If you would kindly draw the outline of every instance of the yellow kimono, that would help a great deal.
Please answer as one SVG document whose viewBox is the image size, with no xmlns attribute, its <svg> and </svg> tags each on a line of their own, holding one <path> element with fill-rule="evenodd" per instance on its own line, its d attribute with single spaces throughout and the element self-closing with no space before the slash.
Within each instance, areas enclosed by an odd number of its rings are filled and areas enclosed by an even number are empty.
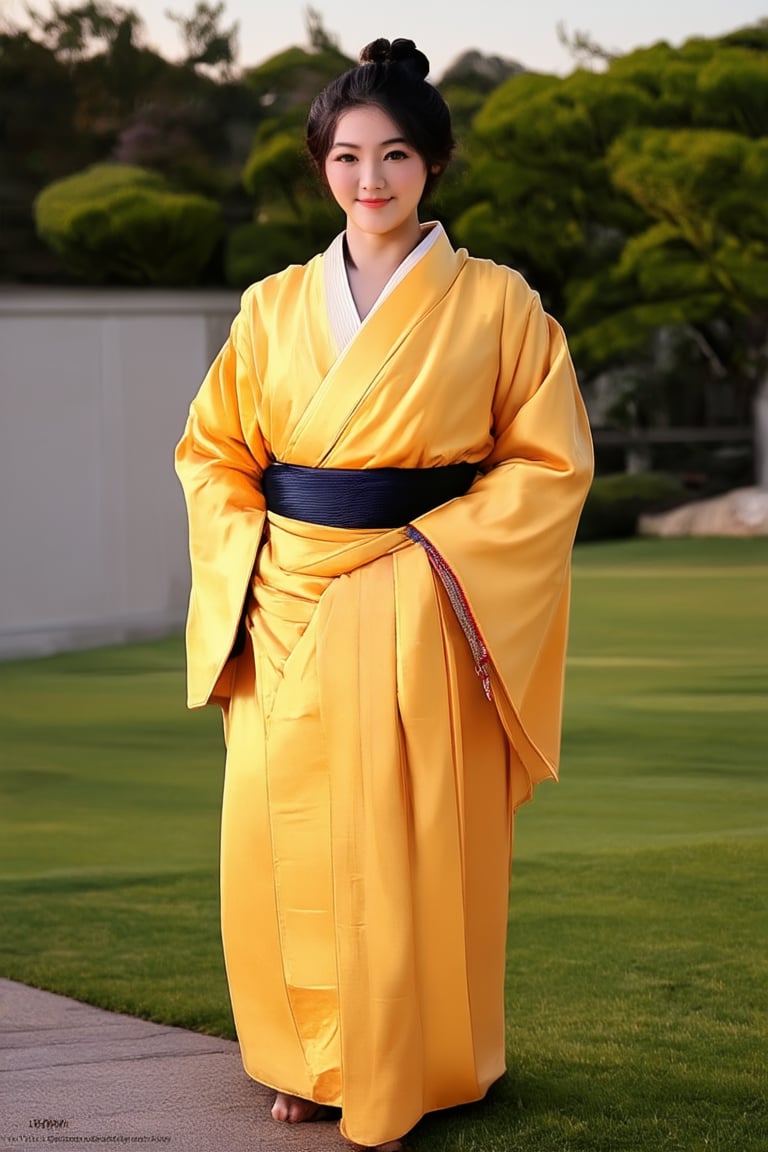
<svg viewBox="0 0 768 1152">
<path fill-rule="evenodd" d="M 559 746 L 572 541 L 593 468 L 589 428 L 562 332 L 518 273 L 453 249 L 442 229 L 340 353 L 329 322 L 323 254 L 248 288 L 229 338 L 194 400 L 176 463 L 188 502 L 193 583 L 187 633 L 190 707 L 221 703 L 227 744 L 221 851 L 222 927 L 228 980 L 245 1069 L 254 1079 L 288 1093 L 342 1107 L 342 1132 L 358 1144 L 373 1145 L 401 1137 L 428 1111 L 478 1099 L 504 1071 L 504 962 L 513 811 L 543 778 L 555 777 Z M 425 468 L 466 461 L 479 472 L 468 493 L 392 530 L 324 527 L 267 512 L 259 480 L 271 460 L 317 468 Z M 243 621 L 246 644 L 235 658 L 231 650 Z"/>
</svg>

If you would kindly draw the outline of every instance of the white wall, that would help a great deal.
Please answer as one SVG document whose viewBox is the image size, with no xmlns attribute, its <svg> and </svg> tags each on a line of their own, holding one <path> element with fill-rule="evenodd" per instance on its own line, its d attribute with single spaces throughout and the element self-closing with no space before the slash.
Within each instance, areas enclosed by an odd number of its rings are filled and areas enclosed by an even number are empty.
<svg viewBox="0 0 768 1152">
<path fill-rule="evenodd" d="M 173 449 L 182 432 L 188 406 L 224 338 L 240 301 L 235 293 L 138 290 L 24 289 L 0 288 L 0 657 L 40 654 L 167 633 L 183 625 L 189 586 L 184 503 L 173 469 Z"/>
</svg>

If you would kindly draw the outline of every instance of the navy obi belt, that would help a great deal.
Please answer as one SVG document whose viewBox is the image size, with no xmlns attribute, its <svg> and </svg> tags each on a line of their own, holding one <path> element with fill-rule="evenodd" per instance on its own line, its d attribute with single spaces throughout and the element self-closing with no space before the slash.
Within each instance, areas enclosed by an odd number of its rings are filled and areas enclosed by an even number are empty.
<svg viewBox="0 0 768 1152">
<path fill-rule="evenodd" d="M 262 484 L 268 510 L 288 518 L 329 527 L 383 529 L 401 527 L 434 508 L 467 492 L 477 473 L 476 464 L 462 463 L 430 468 L 391 468 L 353 469 L 315 468 L 276 462 L 264 469 Z"/>
</svg>

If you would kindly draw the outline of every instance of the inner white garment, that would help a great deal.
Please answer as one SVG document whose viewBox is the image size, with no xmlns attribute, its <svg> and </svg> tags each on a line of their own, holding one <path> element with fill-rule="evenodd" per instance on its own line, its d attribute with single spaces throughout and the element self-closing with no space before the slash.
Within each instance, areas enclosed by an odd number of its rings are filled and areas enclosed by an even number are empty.
<svg viewBox="0 0 768 1152">
<path fill-rule="evenodd" d="M 422 225 L 423 239 L 400 264 L 384 287 L 376 302 L 364 320 L 360 318 L 352 294 L 347 274 L 344 247 L 345 232 L 338 235 L 326 251 L 323 259 L 326 297 L 330 325 L 339 353 L 343 352 L 354 337 L 394 289 L 424 256 L 445 232 L 439 222 L 430 222 Z"/>
</svg>

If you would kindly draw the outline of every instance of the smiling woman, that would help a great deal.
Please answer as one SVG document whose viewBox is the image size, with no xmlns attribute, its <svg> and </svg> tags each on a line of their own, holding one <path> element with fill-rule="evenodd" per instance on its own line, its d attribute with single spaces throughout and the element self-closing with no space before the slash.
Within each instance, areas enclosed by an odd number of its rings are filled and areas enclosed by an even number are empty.
<svg viewBox="0 0 768 1152">
<path fill-rule="evenodd" d="M 227 756 L 221 840 L 222 929 L 230 994 L 245 1068 L 252 1077 L 277 1089 L 272 1115 L 279 1122 L 308 1122 L 340 1108 L 342 1132 L 354 1146 L 396 1152 L 424 1112 L 480 1099 L 504 1070 L 504 967 L 513 813 L 538 783 L 557 772 L 572 543 L 592 468 L 589 429 L 562 331 L 517 272 L 454 250 L 440 224 L 419 222 L 419 205 L 448 162 L 453 146 L 449 109 L 426 79 L 429 63 L 410 40 L 376 41 L 363 51 L 361 64 L 330 84 L 312 104 L 306 133 L 310 154 L 347 220 L 327 252 L 250 287 L 229 337 L 193 403 L 176 459 L 189 510 L 193 586 L 187 634 L 189 705 L 217 703 L 224 709 Z"/>
<path fill-rule="evenodd" d="M 410 40 L 396 40 L 392 43 L 379 39 L 364 48 L 360 56 L 361 66 L 346 73 L 321 92 L 312 103 L 307 124 L 307 147 L 318 172 L 322 175 L 324 163 L 330 151 L 340 115 L 354 108 L 380 108 L 397 126 L 397 132 L 423 159 L 428 172 L 424 193 L 429 194 L 450 160 L 455 146 L 448 107 L 436 89 L 426 82 L 430 63 Z M 397 84 L 392 83 L 393 67 L 397 76 Z"/>
<path fill-rule="evenodd" d="M 423 194 L 427 176 L 426 165 L 420 154 L 400 135 L 398 127 L 384 111 L 372 106 L 352 109 L 338 118 L 334 142 L 324 164 L 324 173 L 333 196 L 347 216 L 346 247 L 350 289 L 361 319 L 368 314 L 390 276 L 421 240 L 421 228 L 418 218 L 418 207 Z M 387 252 L 382 260 L 382 248 Z"/>
<path fill-rule="evenodd" d="M 427 170 L 422 157 L 399 132 L 397 124 L 384 112 L 372 106 L 353 109 L 344 113 L 337 122 L 335 138 L 324 166 L 325 175 L 333 196 L 348 216 L 348 232 L 350 214 L 359 206 L 366 209 L 380 209 L 390 205 L 398 211 L 396 221 L 389 215 L 382 218 L 390 222 L 380 226 L 389 231 L 406 222 L 409 226 L 411 247 L 421 239 L 417 213 L 426 182 Z M 365 231 L 372 221 L 363 215 L 352 218 L 360 222 L 352 225 Z"/>
<path fill-rule="evenodd" d="M 307 145 L 313 163 L 347 218 L 345 252 L 350 290 L 361 319 L 367 315 L 392 274 L 423 239 L 417 211 L 426 194 L 431 192 L 450 159 L 454 146 L 449 112 L 444 101 L 434 88 L 425 82 L 429 67 L 428 59 L 409 40 L 376 40 L 361 52 L 362 67 L 347 73 L 326 88 L 313 102 L 307 124 Z M 399 68 L 398 84 L 391 84 L 392 64 Z"/>
</svg>

